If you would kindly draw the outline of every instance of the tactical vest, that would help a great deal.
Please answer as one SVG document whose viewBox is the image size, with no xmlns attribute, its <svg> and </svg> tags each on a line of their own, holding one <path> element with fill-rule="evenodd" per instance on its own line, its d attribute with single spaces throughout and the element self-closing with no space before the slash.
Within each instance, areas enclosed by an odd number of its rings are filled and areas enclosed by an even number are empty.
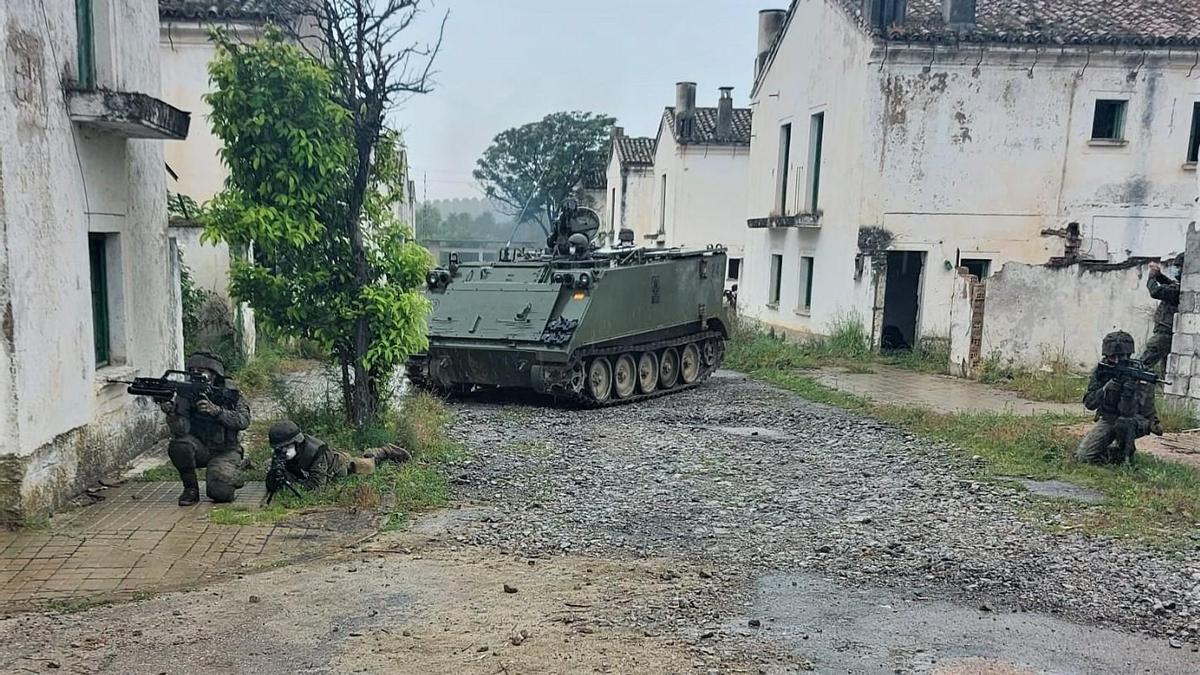
<svg viewBox="0 0 1200 675">
<path fill-rule="evenodd" d="M 190 434 L 198 439 L 211 448 L 234 449 L 239 447 L 239 431 L 225 426 L 217 418 L 194 411 L 189 416 Z M 236 396 L 238 390 L 230 388 Z M 227 407 L 223 409 L 232 410 L 237 409 L 232 407 Z"/>
<path fill-rule="evenodd" d="M 298 468 L 305 472 L 309 471 L 322 452 L 328 451 L 328 446 L 324 441 L 306 434 L 304 442 L 298 445 L 296 451 L 296 455 L 293 459 L 288 461 L 289 469 L 293 469 Z"/>
</svg>

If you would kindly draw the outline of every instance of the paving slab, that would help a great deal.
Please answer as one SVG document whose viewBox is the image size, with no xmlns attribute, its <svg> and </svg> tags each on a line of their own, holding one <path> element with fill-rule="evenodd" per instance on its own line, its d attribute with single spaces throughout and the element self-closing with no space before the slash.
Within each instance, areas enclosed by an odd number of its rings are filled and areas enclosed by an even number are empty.
<svg viewBox="0 0 1200 675">
<path fill-rule="evenodd" d="M 132 482 L 103 492 L 104 501 L 57 516 L 49 529 L 0 532 L 0 612 L 22 611 L 50 602 L 109 601 L 185 587 L 223 577 L 335 551 L 375 531 L 372 517 L 347 518 L 337 510 L 309 512 L 276 524 L 234 525 L 212 523 L 209 516 L 216 505 L 208 501 L 189 508 L 176 505 L 180 486 L 173 482 Z M 266 491 L 262 482 L 251 482 L 238 492 L 237 507 L 256 509 Z"/>
<path fill-rule="evenodd" d="M 868 398 L 878 403 L 921 407 L 944 413 L 973 412 L 1026 414 L 1058 414 L 1081 415 L 1087 413 L 1082 405 L 1030 401 L 1014 393 L 965 379 L 919 372 L 888 366 L 872 365 L 871 373 L 855 373 L 840 369 L 824 369 L 816 371 L 815 378 L 824 385 L 858 396 Z"/>
</svg>

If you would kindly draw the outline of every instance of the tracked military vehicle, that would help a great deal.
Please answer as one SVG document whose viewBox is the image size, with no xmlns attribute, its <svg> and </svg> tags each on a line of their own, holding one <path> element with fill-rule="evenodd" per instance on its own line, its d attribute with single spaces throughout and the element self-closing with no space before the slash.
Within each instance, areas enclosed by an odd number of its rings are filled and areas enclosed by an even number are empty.
<svg viewBox="0 0 1200 675">
<path fill-rule="evenodd" d="M 481 388 L 523 388 L 589 407 L 637 401 L 697 386 L 719 367 L 730 324 L 723 304 L 726 252 L 721 246 L 701 250 L 647 249 L 634 246 L 632 232 L 623 231 L 620 245 L 603 248 L 592 247 L 600 223 L 595 213 L 568 202 L 556 220 L 544 251 L 501 249 L 496 262 L 461 262 L 452 253 L 447 267 L 429 271 L 426 291 L 432 302 L 427 353 L 410 358 L 406 374 L 415 385 L 444 392 L 463 392 Z"/>
</svg>

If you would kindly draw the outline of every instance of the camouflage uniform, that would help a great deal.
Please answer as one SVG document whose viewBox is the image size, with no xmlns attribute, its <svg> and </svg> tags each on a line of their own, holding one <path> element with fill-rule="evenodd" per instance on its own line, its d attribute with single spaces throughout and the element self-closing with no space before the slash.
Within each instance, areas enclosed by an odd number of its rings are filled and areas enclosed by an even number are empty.
<svg viewBox="0 0 1200 675">
<path fill-rule="evenodd" d="M 184 485 L 184 493 L 180 499 L 180 505 L 194 504 L 198 498 L 198 483 L 195 469 L 206 467 L 206 495 L 215 502 L 225 503 L 234 501 L 236 490 L 245 484 L 239 473 L 243 463 L 243 450 L 239 441 L 239 432 L 247 428 L 251 419 L 250 409 L 244 398 L 236 395 L 235 402 L 224 407 L 216 407 L 209 413 L 202 412 L 200 403 L 178 398 L 162 404 L 172 436 L 168 449 L 168 454 Z M 201 368 L 212 371 L 217 377 L 216 384 L 227 388 L 236 394 L 236 389 L 223 378 L 223 364 L 209 355 L 194 355 L 188 359 L 187 369 Z"/>
<path fill-rule="evenodd" d="M 391 445 L 369 450 L 360 458 L 353 458 L 347 453 L 333 450 L 329 445 L 320 439 L 302 432 L 299 427 L 288 419 L 273 424 L 268 434 L 273 449 L 294 445 L 294 453 L 283 463 L 288 480 L 311 490 L 339 480 L 352 473 L 364 474 L 373 471 L 377 461 L 403 462 L 411 458 L 409 453 L 397 445 Z"/>
<path fill-rule="evenodd" d="M 1161 434 L 1161 428 L 1154 405 L 1154 385 L 1144 382 L 1116 379 L 1097 366 L 1090 379 L 1083 401 L 1086 409 L 1096 411 L 1095 424 L 1080 442 L 1075 452 L 1075 460 L 1098 464 L 1119 462 L 1132 457 L 1135 447 L 1134 440 L 1152 432 Z M 1119 331 L 1104 337 L 1104 356 L 1116 355 L 1118 365 L 1144 369 L 1143 363 L 1127 358 L 1133 351 L 1133 338 L 1124 332 Z"/>
<path fill-rule="evenodd" d="M 1138 359 L 1146 369 L 1158 370 L 1160 364 L 1165 364 L 1167 356 L 1170 352 L 1173 334 L 1173 321 L 1178 309 L 1180 297 L 1180 286 L 1177 282 L 1160 273 L 1149 276 L 1147 283 L 1147 288 L 1152 298 L 1160 301 L 1154 315 L 1154 327 L 1145 349 Z"/>
</svg>

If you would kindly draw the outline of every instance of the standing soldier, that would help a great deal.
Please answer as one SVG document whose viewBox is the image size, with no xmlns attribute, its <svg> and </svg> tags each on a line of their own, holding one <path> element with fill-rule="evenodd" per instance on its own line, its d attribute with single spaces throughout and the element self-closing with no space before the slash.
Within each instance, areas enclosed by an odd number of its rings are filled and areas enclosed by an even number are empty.
<svg viewBox="0 0 1200 675">
<path fill-rule="evenodd" d="M 207 398 L 191 401 L 177 396 L 159 405 L 167 417 L 172 436 L 168 449 L 169 457 L 180 474 L 184 489 L 178 500 L 180 506 L 195 505 L 199 500 L 199 489 L 196 468 L 206 466 L 206 494 L 213 502 L 226 503 L 234 501 L 236 489 L 245 485 L 240 473 L 244 453 L 239 441 L 239 432 L 246 429 L 250 422 L 250 411 L 247 403 L 225 377 L 224 363 L 212 353 L 196 352 L 187 359 L 185 367 L 193 377 L 202 378 L 214 386 L 225 388 L 229 394 L 220 406 Z"/>
<path fill-rule="evenodd" d="M 1105 335 L 1102 345 L 1102 359 L 1091 376 L 1083 402 L 1086 408 L 1095 412 L 1096 423 L 1080 442 L 1074 455 L 1078 461 L 1101 464 L 1131 460 L 1135 449 L 1134 440 L 1150 433 L 1162 435 L 1162 428 L 1155 409 L 1153 383 L 1121 375 L 1116 369 L 1145 370 L 1140 362 L 1130 359 L 1135 347 L 1133 337 L 1122 330 Z"/>
<path fill-rule="evenodd" d="M 1146 369 L 1158 371 L 1160 364 L 1165 364 L 1166 359 L 1171 350 L 1174 318 L 1177 312 L 1180 298 L 1180 283 L 1163 274 L 1159 263 L 1150 263 L 1147 288 L 1151 297 L 1160 301 L 1154 315 L 1154 326 L 1153 331 L 1139 360 Z"/>
</svg>

